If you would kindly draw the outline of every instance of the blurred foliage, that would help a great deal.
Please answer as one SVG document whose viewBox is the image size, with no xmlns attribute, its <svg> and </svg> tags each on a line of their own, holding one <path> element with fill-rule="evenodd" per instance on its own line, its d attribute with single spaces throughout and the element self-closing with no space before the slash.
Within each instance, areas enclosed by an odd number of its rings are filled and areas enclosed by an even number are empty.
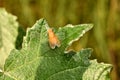
<svg viewBox="0 0 120 80">
<path fill-rule="evenodd" d="M 91 32 L 84 36 L 86 37 L 81 39 L 77 42 L 73 43 L 73 46 L 70 48 L 74 48 L 76 50 L 80 50 L 81 46 L 84 47 L 92 47 L 94 50 L 94 54 L 92 54 L 92 58 L 96 58 L 99 60 L 97 61 L 102 61 L 106 62 L 111 63 L 114 65 L 112 76 L 113 80 L 119 80 L 120 78 L 120 69 L 119 71 L 120 65 L 120 21 L 120 0 L 43 0 L 11 0 L 0 0 L 0 5 L 1 7 L 5 7 L 7 11 L 17 16 L 18 16 L 18 21 L 23 25 L 25 29 L 28 27 L 32 26 L 35 22 L 37 20 L 42 17 L 46 18 L 48 22 L 50 25 L 51 26 L 57 27 L 62 26 L 69 23 L 73 24 L 88 23 L 94 23 L 94 28 Z M 79 46 L 78 44 L 79 42 L 80 44 Z M 73 47 L 76 46 L 77 45 L 77 47 Z"/>
</svg>

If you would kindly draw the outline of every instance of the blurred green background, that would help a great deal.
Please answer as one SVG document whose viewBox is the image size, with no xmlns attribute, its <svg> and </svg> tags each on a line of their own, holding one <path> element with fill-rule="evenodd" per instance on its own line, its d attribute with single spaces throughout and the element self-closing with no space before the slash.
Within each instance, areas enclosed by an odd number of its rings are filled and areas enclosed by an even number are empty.
<svg viewBox="0 0 120 80">
<path fill-rule="evenodd" d="M 81 48 L 90 47 L 94 49 L 94 51 L 91 57 L 91 59 L 93 59 L 98 58 L 96 59 L 100 62 L 103 62 L 113 64 L 113 69 L 111 74 L 112 80 L 120 80 L 120 36 L 120 0 L 0 0 L 0 7 L 2 7 L 6 8 L 7 11 L 17 16 L 18 18 L 18 20 L 25 30 L 27 27 L 31 27 L 36 21 L 37 20 L 41 18 L 45 18 L 48 22 L 51 27 L 60 27 L 70 23 L 71 24 L 91 23 L 95 24 L 94 25 L 94 28 L 90 31 L 82 38 L 78 41 L 74 43 L 73 44 L 70 48 L 72 48 L 76 50 L 80 50 Z"/>
</svg>

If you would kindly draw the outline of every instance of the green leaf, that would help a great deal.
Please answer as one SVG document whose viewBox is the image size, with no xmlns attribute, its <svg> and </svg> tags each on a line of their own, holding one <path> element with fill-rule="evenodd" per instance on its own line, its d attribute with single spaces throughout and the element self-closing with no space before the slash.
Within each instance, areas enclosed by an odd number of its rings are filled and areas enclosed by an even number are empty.
<svg viewBox="0 0 120 80">
<path fill-rule="evenodd" d="M 106 75 L 109 74 L 111 67 L 111 65 L 104 64 L 100 64 L 95 61 L 90 61 L 88 58 L 90 57 L 92 50 L 93 49 L 87 48 L 88 49 L 83 49 L 79 52 L 72 52 L 63 53 L 65 52 L 67 47 L 71 45 L 74 41 L 78 40 L 84 33 L 92 28 L 92 25 L 90 24 L 84 24 L 78 25 L 72 26 L 74 25 L 68 25 L 64 27 L 58 29 L 54 29 L 55 34 L 57 35 L 61 43 L 61 46 L 54 49 L 51 49 L 49 45 L 48 38 L 48 36 L 46 28 L 47 22 L 43 19 L 38 20 L 36 23 L 33 27 L 28 29 L 26 36 L 24 39 L 22 49 L 20 50 L 12 50 L 9 56 L 6 61 L 4 68 L 4 71 L 0 71 L 0 80 L 95 80 L 99 79 L 100 80 L 105 80 Z M 97 78 L 96 77 L 94 73 L 97 73 Z M 89 76 L 84 76 L 87 75 Z M 100 68 L 101 66 L 101 70 Z M 93 72 L 92 70 L 93 68 Z"/>
<path fill-rule="evenodd" d="M 111 80 L 110 77 L 110 73 L 112 66 L 109 64 L 99 63 L 98 64 L 96 60 L 91 60 L 90 63 L 92 65 L 89 65 L 88 70 L 87 68 L 83 76 L 83 80 L 89 80 L 87 79 L 92 80 Z"/>
<path fill-rule="evenodd" d="M 18 32 L 17 31 L 18 25 L 17 20 L 16 22 L 17 17 L 10 14 L 6 12 L 6 10 L 2 8 L 0 8 L 0 67 L 2 70 L 5 62 L 5 61 L 9 54 L 11 50 L 15 48 L 15 43 Z"/>
</svg>

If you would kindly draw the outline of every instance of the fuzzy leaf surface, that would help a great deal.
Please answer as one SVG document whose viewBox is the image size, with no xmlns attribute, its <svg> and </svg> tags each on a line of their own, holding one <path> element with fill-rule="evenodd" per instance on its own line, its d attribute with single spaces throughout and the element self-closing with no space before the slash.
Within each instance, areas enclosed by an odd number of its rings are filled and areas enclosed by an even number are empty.
<svg viewBox="0 0 120 80">
<path fill-rule="evenodd" d="M 75 53 L 75 52 L 64 53 L 67 47 L 71 45 L 74 41 L 78 40 L 83 34 L 92 28 L 92 25 L 90 24 L 84 24 L 78 25 L 72 26 L 74 25 L 68 25 L 64 27 L 57 29 L 53 29 L 55 33 L 58 37 L 61 43 L 61 46 L 54 49 L 51 49 L 48 42 L 48 35 L 46 27 L 45 27 L 47 24 L 46 20 L 42 19 L 38 20 L 35 25 L 31 28 L 29 28 L 23 42 L 23 45 L 21 50 L 12 50 L 9 56 L 6 61 L 5 65 L 4 66 L 4 71 L 1 71 L 0 76 L 0 80 L 105 80 L 104 76 L 105 76 L 109 73 L 111 69 L 111 65 L 105 64 L 100 64 L 95 61 L 91 61 L 87 58 L 89 58 L 92 51 L 92 49 L 88 48 L 87 49 L 83 49 L 79 52 Z M 97 79 L 96 76 L 94 73 L 97 73 Z M 100 69 L 99 71 L 99 67 L 103 67 Z"/>
<path fill-rule="evenodd" d="M 11 50 L 15 48 L 15 43 L 18 33 L 17 31 L 18 27 L 19 26 L 17 20 L 16 22 L 17 17 L 12 15 L 9 13 L 7 13 L 5 9 L 1 8 L 0 9 L 0 67 L 2 70 L 6 59 L 10 53 Z"/>
</svg>

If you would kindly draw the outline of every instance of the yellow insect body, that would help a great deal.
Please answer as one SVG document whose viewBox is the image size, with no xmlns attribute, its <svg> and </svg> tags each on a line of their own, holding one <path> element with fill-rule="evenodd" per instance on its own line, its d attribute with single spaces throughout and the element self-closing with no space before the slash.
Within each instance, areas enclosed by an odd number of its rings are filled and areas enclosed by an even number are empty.
<svg viewBox="0 0 120 80">
<path fill-rule="evenodd" d="M 50 46 L 53 50 L 56 46 L 59 47 L 60 47 L 60 42 L 58 38 L 55 34 L 51 28 L 49 28 L 48 31 L 49 43 Z"/>
</svg>

